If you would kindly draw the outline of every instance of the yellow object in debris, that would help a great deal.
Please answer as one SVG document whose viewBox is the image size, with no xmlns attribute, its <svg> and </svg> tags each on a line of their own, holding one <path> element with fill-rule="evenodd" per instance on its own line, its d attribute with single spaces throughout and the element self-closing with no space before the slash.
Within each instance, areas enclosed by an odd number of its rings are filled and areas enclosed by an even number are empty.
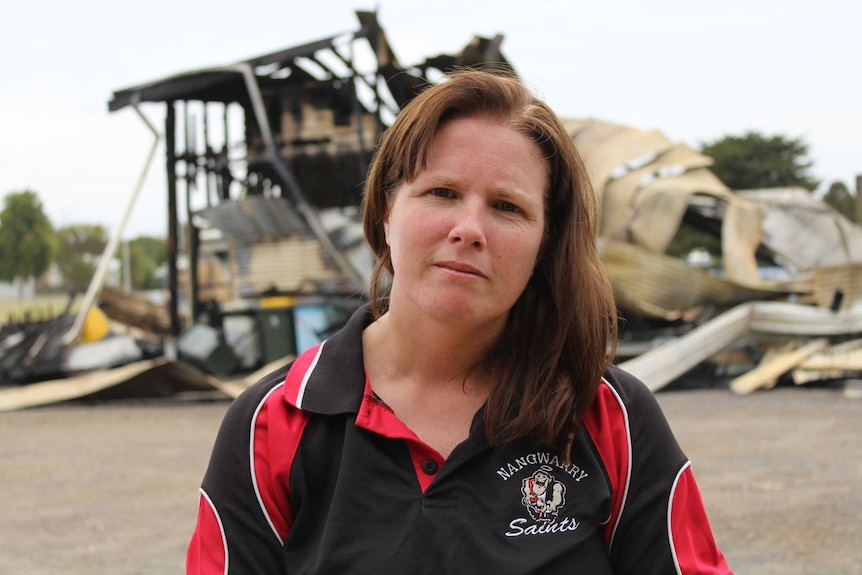
<svg viewBox="0 0 862 575">
<path fill-rule="evenodd" d="M 293 306 L 295 302 L 295 298 L 288 296 L 273 296 L 259 299 L 259 307 L 263 309 L 284 308 Z"/>
<path fill-rule="evenodd" d="M 108 318 L 102 310 L 97 307 L 91 307 L 88 312 L 84 321 L 80 338 L 80 343 L 89 343 L 101 340 L 110 333 L 110 326 Z"/>
</svg>

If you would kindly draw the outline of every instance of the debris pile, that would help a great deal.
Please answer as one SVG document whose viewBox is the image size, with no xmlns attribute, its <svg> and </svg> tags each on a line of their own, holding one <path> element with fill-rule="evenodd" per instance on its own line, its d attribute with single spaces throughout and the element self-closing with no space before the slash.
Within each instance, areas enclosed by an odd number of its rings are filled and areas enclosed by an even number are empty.
<svg viewBox="0 0 862 575">
<path fill-rule="evenodd" d="M 77 318 L 66 312 L 52 320 L 0 328 L 0 411 L 107 393 L 111 388 L 174 394 L 178 390 L 213 390 L 233 398 L 255 379 L 335 331 L 364 299 L 374 260 L 363 240 L 359 204 L 368 161 L 382 131 L 405 103 L 432 79 L 456 67 L 488 65 L 514 70 L 501 51 L 502 36 L 472 38 L 460 53 L 439 55 L 402 66 L 373 12 L 356 12 L 360 29 L 234 63 L 190 71 L 113 92 L 110 111 L 132 107 L 158 136 L 138 106 L 163 104 L 168 178 L 168 274 L 165 305 L 93 283 Z M 709 169 L 713 160 L 655 130 L 644 131 L 596 119 L 565 119 L 565 123 L 586 164 L 600 198 L 601 220 L 598 245 L 622 314 L 619 362 L 656 391 L 704 363 L 731 379 L 729 388 L 740 395 L 773 386 L 783 377 L 797 383 L 852 378 L 862 371 L 862 229 L 801 189 L 729 190 Z M 721 258 L 689 261 L 665 254 L 683 224 L 696 226 L 719 239 Z M 185 193 L 184 237 L 177 195 Z"/>
</svg>

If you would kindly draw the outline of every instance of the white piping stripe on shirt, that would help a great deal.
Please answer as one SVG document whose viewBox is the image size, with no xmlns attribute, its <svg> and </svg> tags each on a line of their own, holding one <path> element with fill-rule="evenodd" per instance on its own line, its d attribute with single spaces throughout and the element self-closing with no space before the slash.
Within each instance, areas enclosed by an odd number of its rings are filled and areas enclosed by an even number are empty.
<svg viewBox="0 0 862 575">
<path fill-rule="evenodd" d="M 677 575 L 682 575 L 682 574 L 673 540 L 673 534 L 671 521 L 672 507 L 674 496 L 680 479 L 685 470 L 689 468 L 692 462 L 687 461 L 682 467 L 677 474 L 672 485 L 668 502 L 667 519 L 667 527 L 669 544 Z"/>
<path fill-rule="evenodd" d="M 323 341 L 318 348 L 312 361 L 305 373 L 297 394 L 296 401 L 296 406 L 302 410 L 302 403 L 308 382 L 319 360 L 326 341 Z"/>
<path fill-rule="evenodd" d="M 219 514 L 213 502 L 207 493 L 206 493 L 202 487 L 199 491 L 201 495 L 206 501 L 214 515 L 217 521 L 222 540 L 225 557 L 225 562 L 224 573 L 227 575 L 229 570 L 229 555 L 225 531 Z"/>
<path fill-rule="evenodd" d="M 255 466 L 254 445 L 256 422 L 258 418 L 260 411 L 272 393 L 281 388 L 285 384 L 282 382 L 272 388 L 264 397 L 258 405 L 251 420 L 251 426 L 249 432 L 249 451 L 250 471 L 251 479 L 255 494 L 261 510 L 275 536 L 281 545 L 283 545 L 283 541 L 278 532 L 266 508 L 261 495 L 256 477 Z"/>
<path fill-rule="evenodd" d="M 632 447 L 631 432 L 628 413 L 625 405 L 616 390 L 603 378 L 603 382 L 612 392 L 620 407 L 624 417 L 626 433 L 627 449 L 628 460 L 626 477 L 622 500 L 616 522 L 613 528 L 609 545 L 609 551 L 613 546 L 614 538 L 625 508 L 631 479 L 633 454 L 632 456 Z"/>
</svg>

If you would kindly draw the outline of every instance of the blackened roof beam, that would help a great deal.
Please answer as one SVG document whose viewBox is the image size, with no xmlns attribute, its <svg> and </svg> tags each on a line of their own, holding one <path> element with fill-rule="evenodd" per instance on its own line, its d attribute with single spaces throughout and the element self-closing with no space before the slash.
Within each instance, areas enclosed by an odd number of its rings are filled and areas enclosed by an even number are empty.
<svg viewBox="0 0 862 575">
<path fill-rule="evenodd" d="M 190 100 L 223 102 L 244 101 L 245 86 L 242 76 L 228 66 L 206 68 L 189 71 L 151 82 L 116 91 L 109 102 L 108 109 L 112 112 L 140 102 L 164 102 L 176 100 Z M 316 53 L 322 50 L 333 50 L 344 34 L 334 36 L 246 60 L 239 63 L 250 66 L 263 75 L 285 80 L 292 78 L 296 81 L 300 75 L 310 78 L 315 76 L 295 63 L 298 59 L 305 58 L 314 61 Z M 352 35 L 353 40 L 364 38 L 368 31 L 364 28 Z M 291 73 L 284 73 L 283 69 L 290 69 Z"/>
</svg>

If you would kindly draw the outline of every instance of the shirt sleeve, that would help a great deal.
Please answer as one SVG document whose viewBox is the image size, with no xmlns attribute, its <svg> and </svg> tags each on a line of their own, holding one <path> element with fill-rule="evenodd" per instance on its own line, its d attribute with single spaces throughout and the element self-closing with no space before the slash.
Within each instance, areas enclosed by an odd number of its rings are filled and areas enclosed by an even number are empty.
<svg viewBox="0 0 862 575">
<path fill-rule="evenodd" d="M 292 517 L 289 501 L 289 470 L 308 416 L 283 400 L 281 390 L 286 368 L 265 378 L 242 393 L 229 407 L 218 433 L 200 491 L 197 523 L 187 551 L 186 572 L 190 575 L 269 573 L 284 573 L 282 550 L 284 539 L 289 531 Z"/>
<path fill-rule="evenodd" d="M 619 410 L 618 414 L 603 414 L 606 420 L 617 421 L 612 441 L 594 440 L 603 459 L 612 460 L 608 475 L 614 490 L 616 504 L 612 518 L 607 527 L 606 541 L 614 571 L 617 575 L 652 574 L 706 575 L 733 574 L 714 539 L 701 495 L 691 468 L 653 394 L 643 383 L 624 371 L 613 368 L 606 377 L 604 410 Z"/>
</svg>

